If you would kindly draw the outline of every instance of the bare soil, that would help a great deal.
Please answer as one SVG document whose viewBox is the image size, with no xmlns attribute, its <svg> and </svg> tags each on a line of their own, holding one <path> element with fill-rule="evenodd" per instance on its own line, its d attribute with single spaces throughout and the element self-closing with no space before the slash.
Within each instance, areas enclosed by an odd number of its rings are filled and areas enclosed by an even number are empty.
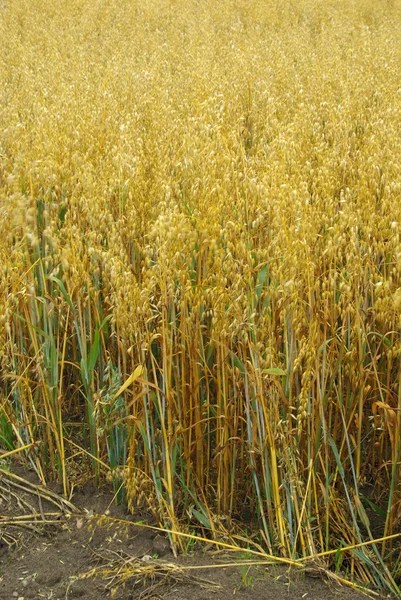
<svg viewBox="0 0 401 600">
<path fill-rule="evenodd" d="M 158 599 L 181 600 L 224 600 L 235 597 L 241 600 L 355 600 L 367 597 L 343 585 L 322 570 L 312 568 L 296 572 L 278 564 L 252 566 L 248 564 L 250 556 L 217 551 L 214 546 L 194 548 L 185 556 L 174 557 L 166 538 L 153 530 L 126 523 L 141 520 L 144 525 L 153 523 L 149 515 L 129 515 L 123 506 L 116 506 L 110 491 L 99 491 L 90 483 L 75 492 L 69 504 L 56 490 L 39 486 L 35 475 L 14 464 L 11 473 L 0 469 L 0 600 L 57 600 L 111 598 L 118 600 L 154 600 Z"/>
</svg>

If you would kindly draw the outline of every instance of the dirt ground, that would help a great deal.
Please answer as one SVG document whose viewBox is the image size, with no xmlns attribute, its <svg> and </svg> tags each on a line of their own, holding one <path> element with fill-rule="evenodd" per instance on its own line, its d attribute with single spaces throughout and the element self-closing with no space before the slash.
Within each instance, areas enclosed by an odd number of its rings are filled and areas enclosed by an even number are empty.
<svg viewBox="0 0 401 600">
<path fill-rule="evenodd" d="M 9 472 L 0 469 L 0 600 L 57 600 L 111 598 L 118 600 L 210 600 L 224 600 L 235 597 L 241 600 L 335 600 L 355 600 L 367 597 L 343 585 L 322 571 L 312 568 L 289 572 L 287 567 L 275 564 L 252 566 L 248 562 L 252 557 L 244 553 L 236 554 L 216 550 L 214 546 L 194 548 L 185 556 L 174 557 L 166 538 L 151 529 L 126 523 L 141 520 L 144 525 L 153 523 L 147 515 L 129 515 L 122 506 L 115 506 L 111 492 L 97 490 L 89 483 L 76 492 L 69 503 L 53 490 L 39 486 L 34 473 L 26 472 L 18 465 Z"/>
</svg>

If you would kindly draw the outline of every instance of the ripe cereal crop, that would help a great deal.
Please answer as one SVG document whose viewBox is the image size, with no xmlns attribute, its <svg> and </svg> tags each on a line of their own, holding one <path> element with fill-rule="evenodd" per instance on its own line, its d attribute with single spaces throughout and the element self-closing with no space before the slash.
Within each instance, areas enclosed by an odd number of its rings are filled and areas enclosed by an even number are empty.
<svg viewBox="0 0 401 600">
<path fill-rule="evenodd" d="M 348 579 L 397 594 L 400 577 L 401 471 L 401 28 L 401 3 L 397 0 L 219 0 L 29 0 L 0 1 L 0 446 L 5 454 L 17 448 L 43 481 L 59 479 L 66 494 L 89 478 L 112 482 L 121 501 L 150 510 L 178 550 L 189 543 L 178 534 L 196 530 L 202 536 L 241 546 L 246 535 L 259 552 L 301 562 L 312 556 Z"/>
</svg>

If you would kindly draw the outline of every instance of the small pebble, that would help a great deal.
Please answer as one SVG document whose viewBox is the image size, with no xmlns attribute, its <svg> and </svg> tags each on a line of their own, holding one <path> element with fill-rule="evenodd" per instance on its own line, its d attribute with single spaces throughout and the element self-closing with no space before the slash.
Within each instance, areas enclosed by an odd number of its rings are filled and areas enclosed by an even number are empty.
<svg viewBox="0 0 401 600">
<path fill-rule="evenodd" d="M 49 573 L 38 573 L 37 579 L 36 580 L 38 584 L 46 585 L 50 587 L 54 587 L 56 585 L 61 581 L 62 577 L 61 573 L 59 571 L 55 570 L 54 572 L 47 574 Z"/>
<path fill-rule="evenodd" d="M 277 581 L 285 584 L 288 584 L 290 581 L 288 577 L 284 575 L 282 575 L 276 578 Z"/>
<path fill-rule="evenodd" d="M 77 598 L 81 597 L 85 595 L 85 587 L 84 583 L 78 580 L 71 585 L 69 592 L 69 597 L 73 598 Z"/>
<path fill-rule="evenodd" d="M 157 535 L 154 539 L 152 543 L 152 551 L 157 554 L 158 554 L 159 558 L 171 552 L 171 548 L 167 538 L 163 537 L 164 536 Z"/>
</svg>

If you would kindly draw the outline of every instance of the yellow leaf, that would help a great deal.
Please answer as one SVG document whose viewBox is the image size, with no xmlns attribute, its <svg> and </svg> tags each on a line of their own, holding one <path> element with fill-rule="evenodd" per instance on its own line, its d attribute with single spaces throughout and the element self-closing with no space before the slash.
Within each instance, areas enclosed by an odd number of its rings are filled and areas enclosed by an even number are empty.
<svg viewBox="0 0 401 600">
<path fill-rule="evenodd" d="M 143 371 L 143 367 L 140 365 L 138 365 L 135 370 L 120 388 L 117 393 L 116 393 L 112 399 L 112 402 L 114 402 L 128 387 L 142 375 Z"/>
</svg>

